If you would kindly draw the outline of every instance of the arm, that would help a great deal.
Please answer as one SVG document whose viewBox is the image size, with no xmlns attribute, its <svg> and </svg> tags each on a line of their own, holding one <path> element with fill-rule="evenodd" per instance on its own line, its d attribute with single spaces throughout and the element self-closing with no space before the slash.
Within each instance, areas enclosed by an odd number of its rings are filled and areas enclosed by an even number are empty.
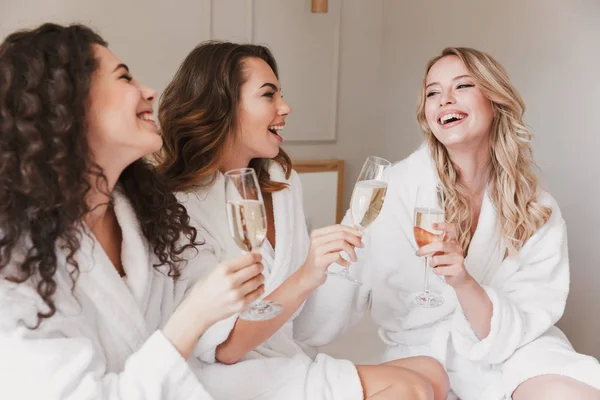
<svg viewBox="0 0 600 400">
<path fill-rule="evenodd" d="M 566 229 L 557 207 L 553 207 L 553 215 L 550 221 L 528 240 L 521 250 L 518 257 L 511 257 L 504 260 L 497 274 L 501 276 L 488 285 L 471 284 L 468 277 L 464 282 L 464 287 L 457 290 L 460 305 L 457 309 L 452 321 L 452 335 L 455 348 L 462 355 L 474 361 L 482 361 L 490 364 L 503 362 L 514 353 L 516 349 L 538 337 L 556 323 L 564 311 L 569 284 L 569 270 Z"/>
<path fill-rule="evenodd" d="M 464 264 L 464 252 L 457 240 L 456 226 L 448 223 L 434 224 L 433 229 L 438 229 L 445 232 L 445 240 L 424 246 L 417 251 L 418 256 L 432 255 L 430 264 L 436 274 L 444 277 L 447 284 L 454 288 L 461 308 L 474 333 L 479 340 L 486 338 L 490 331 L 490 323 L 492 315 L 492 303 L 485 290 L 467 271 Z"/>
<path fill-rule="evenodd" d="M 456 286 L 455 289 L 461 308 L 473 331 L 479 340 L 483 340 L 488 336 L 490 332 L 493 307 L 492 303 L 484 288 L 468 274 L 467 279 L 461 284 Z"/>
<path fill-rule="evenodd" d="M 26 284 L 15 285 L 0 280 L 0 308 L 4 310 L 0 317 L 0 397 L 34 399 L 70 399 L 93 398 L 111 400 L 211 399 L 189 367 L 186 361 L 198 339 L 211 324 L 244 308 L 262 294 L 262 265 L 256 263 L 261 255 L 245 255 L 230 262 L 221 264 L 205 279 L 195 284 L 186 299 L 175 311 L 166 324 L 163 331 L 157 331 L 124 361 L 124 365 L 107 365 L 107 360 L 96 339 L 95 326 L 86 324 L 87 318 L 60 315 L 60 311 L 36 329 L 28 329 L 21 321 L 32 327 L 37 319 L 37 293 Z M 125 357 L 128 351 L 117 336 L 114 342 L 105 343 L 106 350 Z M 117 366 L 120 371 L 112 371 Z"/>
<path fill-rule="evenodd" d="M 562 220 L 551 226 L 545 227 L 530 240 L 521 251 L 521 256 L 516 259 L 510 258 L 504 261 L 500 268 L 516 270 L 505 282 L 483 286 L 492 304 L 493 311 L 490 321 L 490 334 L 481 341 L 474 339 L 462 314 L 455 314 L 452 329 L 453 341 L 458 351 L 471 359 L 483 361 L 487 363 L 501 363 L 510 357 L 516 349 L 537 338 L 557 322 L 563 314 L 569 289 L 569 267 L 567 245 L 566 226 Z"/>
<path fill-rule="evenodd" d="M 332 263 L 337 261 L 342 265 L 347 265 L 346 261 L 341 258 L 340 251 L 345 251 L 350 254 L 352 260 L 357 260 L 353 249 L 354 245 L 361 247 L 360 234 L 355 228 L 338 225 L 315 230 L 311 236 L 311 244 L 306 262 L 279 287 L 265 299 L 282 304 L 283 310 L 277 317 L 264 321 L 255 321 L 237 320 L 227 340 L 218 346 L 216 350 L 216 359 L 225 364 L 232 364 L 237 362 L 247 353 L 265 341 L 280 329 L 291 317 L 314 290 L 326 281 L 326 270 Z"/>
<path fill-rule="evenodd" d="M 84 334 L 91 328 L 80 324 L 82 319 L 62 316 L 58 313 L 33 331 L 19 321 L 23 320 L 31 327 L 37 318 L 36 293 L 30 288 L 15 287 L 0 280 L 0 332 L 0 398 L 13 399 L 90 399 L 115 400 L 212 399 L 199 382 L 182 356 L 160 331 L 156 331 L 127 358 L 122 369 L 117 372 L 110 371 L 104 355 L 98 351 L 97 342 Z"/>
<path fill-rule="evenodd" d="M 384 220 L 378 220 L 362 238 L 364 248 L 356 248 L 357 261 L 350 266 L 350 274 L 362 282 L 362 286 L 357 286 L 346 280 L 334 277 L 328 278 L 324 284 L 316 289 L 308 298 L 301 311 L 294 321 L 294 338 L 299 342 L 311 347 L 318 347 L 326 345 L 342 335 L 351 327 L 360 320 L 369 306 L 370 300 L 371 277 L 366 265 L 371 261 L 372 237 L 371 232 L 380 226 L 376 225 Z M 348 212 L 341 225 L 351 225 Z M 342 269 L 340 265 L 333 264 L 330 269 Z"/>
</svg>

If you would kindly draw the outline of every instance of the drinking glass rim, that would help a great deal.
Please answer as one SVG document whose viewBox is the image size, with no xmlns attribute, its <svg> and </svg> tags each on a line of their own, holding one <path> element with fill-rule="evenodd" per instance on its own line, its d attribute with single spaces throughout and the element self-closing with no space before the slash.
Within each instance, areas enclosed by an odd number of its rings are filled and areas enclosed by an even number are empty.
<svg viewBox="0 0 600 400">
<path fill-rule="evenodd" d="M 233 169 L 225 172 L 224 176 L 228 177 L 233 176 L 243 176 L 248 175 L 254 173 L 255 175 L 255 170 L 252 168 L 240 168 L 236 169 Z"/>
<path fill-rule="evenodd" d="M 391 166 L 391 162 L 386 159 L 383 158 L 378 156 L 368 156 L 367 159 L 368 160 L 382 166 Z"/>
</svg>

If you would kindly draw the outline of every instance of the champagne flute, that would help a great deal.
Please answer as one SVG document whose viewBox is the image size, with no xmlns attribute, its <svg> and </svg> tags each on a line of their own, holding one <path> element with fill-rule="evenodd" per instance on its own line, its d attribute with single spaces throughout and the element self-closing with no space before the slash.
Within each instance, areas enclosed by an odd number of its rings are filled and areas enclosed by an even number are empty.
<svg viewBox="0 0 600 400">
<path fill-rule="evenodd" d="M 363 231 L 372 224 L 379 214 L 383 206 L 388 184 L 388 176 L 391 163 L 381 157 L 370 156 L 366 160 L 358 177 L 352 195 L 350 209 L 350 214 L 353 226 Z M 363 284 L 359 281 L 351 277 L 347 268 L 343 268 L 338 272 L 327 271 L 329 275 L 334 275 L 345 279 L 359 286 Z"/>
<path fill-rule="evenodd" d="M 414 234 L 417 245 L 420 248 L 433 242 L 444 240 L 443 239 L 445 232 L 433 229 L 432 225 L 436 223 L 444 222 L 445 217 L 444 210 L 444 197 L 442 188 L 439 186 L 419 186 L 417 194 L 414 212 Z M 425 283 L 423 292 L 417 294 L 414 301 L 416 305 L 427 308 L 432 308 L 441 306 L 444 302 L 444 298 L 436 293 L 432 293 L 429 289 L 429 276 L 430 272 L 429 263 L 431 255 L 425 255 Z"/>
<path fill-rule="evenodd" d="M 228 171 L 225 175 L 225 193 L 227 213 L 229 224 L 230 232 L 237 246 L 244 252 L 259 252 L 267 233 L 267 221 L 265 207 L 255 171 L 251 168 L 245 168 Z M 254 321 L 271 319 L 281 312 L 282 306 L 269 301 L 259 300 L 254 303 L 239 316 L 243 319 Z"/>
</svg>

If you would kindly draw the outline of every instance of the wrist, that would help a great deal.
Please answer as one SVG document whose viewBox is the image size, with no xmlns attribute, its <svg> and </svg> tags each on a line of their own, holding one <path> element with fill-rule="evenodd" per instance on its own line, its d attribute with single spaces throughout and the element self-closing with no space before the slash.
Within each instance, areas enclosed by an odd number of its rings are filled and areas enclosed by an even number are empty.
<svg viewBox="0 0 600 400">
<path fill-rule="evenodd" d="M 162 333 L 185 359 L 189 358 L 198 341 L 201 334 L 195 329 L 190 321 L 180 314 L 174 313 L 162 329 Z"/>
<path fill-rule="evenodd" d="M 454 285 L 454 288 L 457 293 L 460 292 L 469 291 L 474 289 L 478 287 L 479 285 L 477 281 L 468 273 L 467 272 L 465 277 L 461 282 Z"/>
<path fill-rule="evenodd" d="M 310 267 L 305 264 L 297 271 L 297 287 L 301 295 L 309 295 L 313 291 L 319 286 L 320 286 L 319 282 L 315 282 L 314 276 L 314 272 L 310 271 Z"/>
<path fill-rule="evenodd" d="M 191 336 L 195 336 L 197 341 L 209 327 L 213 325 L 216 321 L 213 321 L 211 317 L 211 310 L 206 310 L 202 307 L 198 307 L 198 304 L 193 304 L 189 301 L 183 301 L 173 314 L 172 318 L 180 329 L 186 330 Z"/>
</svg>

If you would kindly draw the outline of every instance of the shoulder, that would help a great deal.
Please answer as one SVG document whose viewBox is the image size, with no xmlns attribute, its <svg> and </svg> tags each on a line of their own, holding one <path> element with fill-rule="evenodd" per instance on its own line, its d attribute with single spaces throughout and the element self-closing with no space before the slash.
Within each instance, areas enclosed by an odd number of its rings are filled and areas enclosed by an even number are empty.
<svg viewBox="0 0 600 400">
<path fill-rule="evenodd" d="M 422 172 L 424 168 L 428 167 L 431 168 L 431 164 L 432 162 L 429 150 L 425 143 L 421 145 L 421 146 L 407 157 L 394 163 L 391 168 L 391 176 L 396 178 L 405 177 L 411 172 Z"/>
<path fill-rule="evenodd" d="M 566 223 L 563 217 L 557 201 L 547 192 L 540 190 L 537 199 L 538 204 L 550 208 L 551 214 L 547 222 L 536 231 L 523 246 L 522 250 L 522 254 L 536 253 L 540 249 L 547 251 L 550 247 L 558 249 L 566 241 L 567 231 Z"/>
<path fill-rule="evenodd" d="M 301 189 L 302 185 L 302 183 L 299 174 L 293 169 L 292 168 L 290 176 L 288 180 L 288 183 L 292 189 L 297 189 L 295 188 Z"/>
<path fill-rule="evenodd" d="M 435 185 L 439 180 L 431 159 L 428 147 L 422 144 L 418 149 L 402 160 L 397 162 L 392 165 L 389 176 L 388 193 L 391 198 L 397 197 L 404 198 L 413 198 L 419 185 L 428 184 Z"/>
</svg>

